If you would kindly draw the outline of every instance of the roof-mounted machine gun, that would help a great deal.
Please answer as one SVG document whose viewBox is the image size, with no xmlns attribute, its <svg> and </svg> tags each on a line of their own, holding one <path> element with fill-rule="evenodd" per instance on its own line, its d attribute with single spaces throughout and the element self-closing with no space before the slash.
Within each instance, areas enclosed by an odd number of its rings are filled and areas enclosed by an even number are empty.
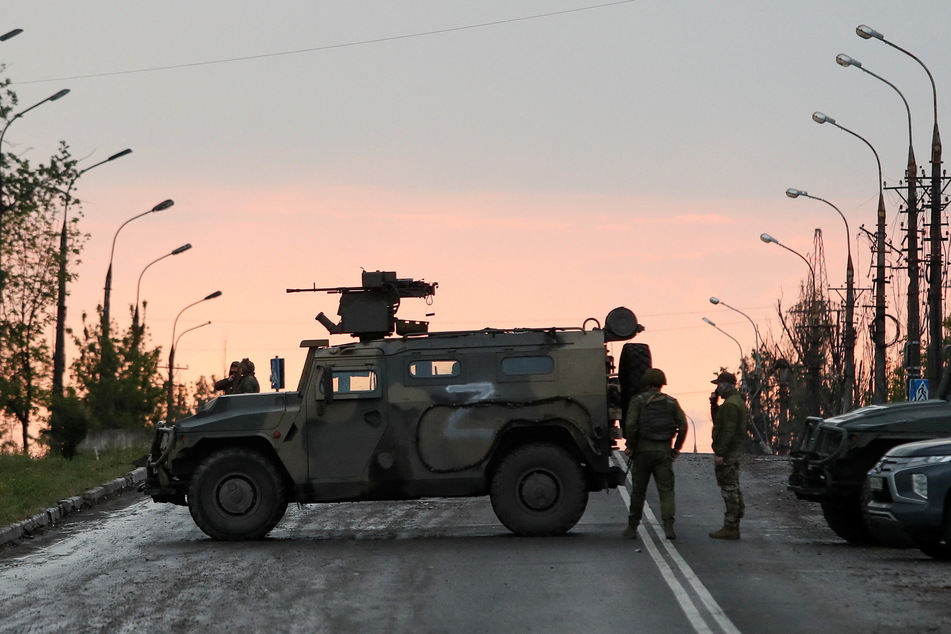
<svg viewBox="0 0 951 634">
<path fill-rule="evenodd" d="M 339 293 L 341 296 L 337 313 L 341 318 L 339 323 L 334 323 L 322 312 L 315 317 L 331 334 L 349 334 L 363 341 L 383 338 L 396 332 L 400 336 L 428 332 L 428 322 L 396 319 L 396 315 L 401 299 L 405 297 L 418 298 L 428 298 L 434 295 L 438 283 L 428 283 L 422 280 L 398 279 L 395 272 L 384 271 L 362 272 L 362 287 L 305 288 L 301 289 L 286 289 L 286 292 L 316 292 Z"/>
</svg>

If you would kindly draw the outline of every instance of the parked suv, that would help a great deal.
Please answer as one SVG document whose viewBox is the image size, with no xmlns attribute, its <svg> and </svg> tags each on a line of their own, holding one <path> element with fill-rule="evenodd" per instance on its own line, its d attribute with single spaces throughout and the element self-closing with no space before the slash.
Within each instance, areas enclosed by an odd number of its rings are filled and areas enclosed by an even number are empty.
<svg viewBox="0 0 951 634">
<path fill-rule="evenodd" d="M 914 545 L 929 555 L 939 559 L 951 559 L 951 455 L 951 439 L 936 439 L 900 445 L 889 450 L 869 473 L 866 484 L 868 500 L 866 508 L 867 518 L 874 530 L 883 534 L 889 543 L 896 545 Z"/>
<path fill-rule="evenodd" d="M 606 342 L 628 340 L 642 330 L 631 310 L 619 308 L 594 327 L 507 329 L 429 333 L 426 322 L 405 322 L 394 317 L 401 297 L 429 297 L 436 284 L 398 279 L 392 272 L 363 273 L 363 286 L 319 290 L 341 294 L 338 324 L 321 313 L 317 319 L 333 334 L 351 334 L 360 341 L 331 347 L 327 340 L 307 340 L 300 344 L 308 350 L 297 391 L 221 396 L 204 405 L 193 417 L 157 427 L 143 489 L 156 502 L 187 505 L 198 527 L 217 540 L 261 539 L 281 520 L 288 503 L 407 499 L 488 495 L 501 523 L 518 535 L 558 535 L 571 529 L 584 513 L 589 492 L 620 486 L 625 473 L 612 463 L 619 392 Z M 636 348 L 622 384 L 637 383 L 651 360 L 642 344 L 624 344 Z"/>
<path fill-rule="evenodd" d="M 798 498 L 819 502 L 828 525 L 839 537 L 853 544 L 868 544 L 880 541 L 867 524 L 863 511 L 862 488 L 868 472 L 886 452 L 896 446 L 917 441 L 951 436 L 951 365 L 947 365 L 934 397 L 926 401 L 892 403 L 866 406 L 831 418 L 807 417 L 790 455 L 792 471 L 787 484 Z M 951 359 L 951 348 L 945 348 L 945 359 Z"/>
</svg>

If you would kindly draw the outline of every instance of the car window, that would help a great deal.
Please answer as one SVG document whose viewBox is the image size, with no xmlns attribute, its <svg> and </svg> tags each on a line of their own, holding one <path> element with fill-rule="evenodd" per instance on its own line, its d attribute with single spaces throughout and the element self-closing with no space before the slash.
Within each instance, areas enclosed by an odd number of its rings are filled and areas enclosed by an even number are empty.
<svg viewBox="0 0 951 634">
<path fill-rule="evenodd" d="M 412 361 L 409 365 L 409 373 L 412 378 L 437 378 L 454 377 L 459 376 L 461 369 L 460 363 L 456 360 L 444 359 L 446 360 L 420 360 Z"/>
</svg>

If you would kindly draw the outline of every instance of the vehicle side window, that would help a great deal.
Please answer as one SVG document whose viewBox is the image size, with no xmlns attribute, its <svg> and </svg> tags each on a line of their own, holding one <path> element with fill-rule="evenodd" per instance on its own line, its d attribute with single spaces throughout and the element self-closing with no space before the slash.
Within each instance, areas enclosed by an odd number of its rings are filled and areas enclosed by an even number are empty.
<svg viewBox="0 0 951 634">
<path fill-rule="evenodd" d="M 501 361 L 501 370 L 503 375 L 512 376 L 547 375 L 552 374 L 555 366 L 553 357 L 546 355 L 538 355 L 534 356 L 518 356 L 504 357 Z"/>
<path fill-rule="evenodd" d="M 332 378 L 334 398 L 362 398 L 380 396 L 378 379 L 376 371 L 371 369 L 350 370 L 334 368 Z M 319 391 L 323 392 L 322 385 Z"/>
<path fill-rule="evenodd" d="M 461 366 L 458 361 L 446 359 L 447 360 L 417 360 L 410 362 L 408 368 L 410 377 L 417 379 L 432 378 L 446 378 L 459 376 L 461 371 Z"/>
</svg>

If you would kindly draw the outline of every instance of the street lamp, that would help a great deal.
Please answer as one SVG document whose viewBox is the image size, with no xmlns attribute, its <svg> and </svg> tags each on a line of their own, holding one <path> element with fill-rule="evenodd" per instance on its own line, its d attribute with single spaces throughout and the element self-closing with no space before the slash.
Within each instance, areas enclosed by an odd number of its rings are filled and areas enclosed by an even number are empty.
<svg viewBox="0 0 951 634">
<path fill-rule="evenodd" d="M 0 131 L 0 241 L 2 241 L 3 232 L 2 221 L 7 208 L 4 195 L 3 170 L 4 158 L 3 149 L 3 138 L 12 123 L 23 116 L 28 112 L 47 102 L 55 101 L 68 94 L 70 89 L 63 89 L 41 101 L 21 111 L 8 120 L 2 131 Z M 0 292 L 5 284 L 5 276 L 2 265 L 2 249 L 0 249 Z M 15 30 L 5 34 L 6 39 L 15 36 L 20 30 Z M 0 303 L 2 303 L 2 293 L 0 293 Z"/>
<path fill-rule="evenodd" d="M 840 125 L 833 119 L 820 112 L 815 112 L 812 116 L 813 120 L 820 124 L 828 123 L 859 139 L 869 147 L 875 157 L 878 169 L 878 184 L 879 196 L 877 213 L 876 248 L 875 310 L 873 334 L 874 348 L 874 386 L 873 403 L 882 403 L 886 402 L 885 361 L 885 242 L 885 211 L 881 162 L 878 154 L 874 147 L 863 137 Z"/>
<path fill-rule="evenodd" d="M 738 347 L 740 352 L 740 367 L 742 367 L 742 361 L 745 357 L 742 347 L 738 340 L 728 333 L 717 326 L 716 323 L 705 317 L 703 317 L 702 320 L 716 329 L 729 338 L 734 341 Z"/>
<path fill-rule="evenodd" d="M 0 36 L 0 42 L 6 41 L 12 38 L 21 33 L 23 30 L 19 28 L 16 28 Z"/>
<path fill-rule="evenodd" d="M 213 299 L 222 295 L 222 291 L 218 290 L 208 295 L 203 298 L 184 307 L 178 314 L 173 322 L 172 345 L 169 352 L 167 398 L 167 422 L 173 422 L 174 385 L 173 381 L 174 373 L 174 355 L 177 340 L 175 334 L 177 327 L 177 322 L 182 313 L 189 308 L 205 301 Z"/>
<path fill-rule="evenodd" d="M 803 255 L 781 243 L 769 234 L 763 233 L 759 238 L 765 243 L 773 243 L 794 254 L 804 261 L 810 270 L 811 285 L 811 296 L 809 312 L 809 332 L 807 341 L 808 345 L 802 358 L 809 372 L 809 392 L 810 414 L 819 415 L 819 371 L 820 367 L 818 345 L 818 304 L 816 296 L 816 278 L 814 266 Z"/>
<path fill-rule="evenodd" d="M 795 199 L 801 196 L 823 202 L 833 208 L 842 219 L 845 225 L 847 240 L 847 255 L 844 346 L 843 392 L 841 401 L 842 413 L 850 411 L 853 407 L 853 400 L 855 369 L 854 351 L 856 338 L 854 319 L 855 296 L 854 285 L 854 273 L 850 241 L 850 233 L 848 221 L 840 209 L 827 200 L 809 194 L 805 191 L 789 187 L 786 191 L 787 197 Z"/>
<path fill-rule="evenodd" d="M 65 326 L 67 309 L 66 304 L 67 264 L 68 257 L 67 248 L 67 240 L 68 210 L 71 200 L 70 192 L 73 186 L 80 176 L 94 168 L 132 153 L 132 149 L 126 149 L 111 156 L 80 171 L 70 180 L 64 195 L 64 218 L 60 235 L 57 314 L 53 362 L 52 393 L 55 408 L 56 397 L 61 397 L 63 393 L 63 378 L 65 367 Z"/>
<path fill-rule="evenodd" d="M 943 286 L 942 263 L 942 227 L 941 180 L 942 146 L 939 133 L 938 118 L 937 93 L 934 79 L 929 69 L 917 56 L 887 40 L 882 34 L 865 25 L 859 25 L 856 29 L 856 34 L 863 39 L 877 39 L 915 60 L 925 71 L 931 84 L 933 96 L 933 119 L 931 191 L 930 244 L 929 270 L 930 274 L 928 297 L 929 313 L 928 378 L 931 385 L 937 385 L 940 379 L 942 370 L 942 322 L 944 318 L 942 311 L 942 290 Z"/>
<path fill-rule="evenodd" d="M 757 325 L 747 314 L 740 310 L 727 304 L 717 297 L 709 297 L 709 302 L 715 305 L 721 305 L 740 314 L 748 320 L 751 324 L 753 326 L 755 342 L 758 351 L 760 348 L 760 338 Z M 754 359 L 758 367 L 759 362 L 758 355 L 754 353 Z"/>
<path fill-rule="evenodd" d="M 105 281 L 105 288 L 102 319 L 102 334 L 104 342 L 108 338 L 110 321 L 110 301 L 112 274 L 112 267 L 116 240 L 118 235 L 122 228 L 132 221 L 150 213 L 157 212 L 167 209 L 174 205 L 174 200 L 168 199 L 156 205 L 148 211 L 139 214 L 125 221 L 116 231 L 113 238 L 110 254 L 109 264 Z"/>
<path fill-rule="evenodd" d="M 134 337 L 136 333 L 139 325 L 139 311 L 140 301 L 139 303 L 141 281 L 144 274 L 152 265 L 168 257 L 180 254 L 192 248 L 191 243 L 187 243 L 152 261 L 144 267 L 139 276 L 136 289 L 136 299 L 133 322 Z"/>
<path fill-rule="evenodd" d="M 906 98 L 895 85 L 878 75 L 864 68 L 861 62 L 841 53 L 836 58 L 837 63 L 844 67 L 853 66 L 888 85 L 898 93 L 904 104 L 907 115 L 909 147 L 906 173 L 908 226 L 907 227 L 907 260 L 908 280 L 907 303 L 907 335 L 905 359 L 908 394 L 911 395 L 911 381 L 921 377 L 921 360 L 919 334 L 920 330 L 918 219 L 917 181 L 918 169 L 914 153 L 911 110 Z"/>
</svg>

